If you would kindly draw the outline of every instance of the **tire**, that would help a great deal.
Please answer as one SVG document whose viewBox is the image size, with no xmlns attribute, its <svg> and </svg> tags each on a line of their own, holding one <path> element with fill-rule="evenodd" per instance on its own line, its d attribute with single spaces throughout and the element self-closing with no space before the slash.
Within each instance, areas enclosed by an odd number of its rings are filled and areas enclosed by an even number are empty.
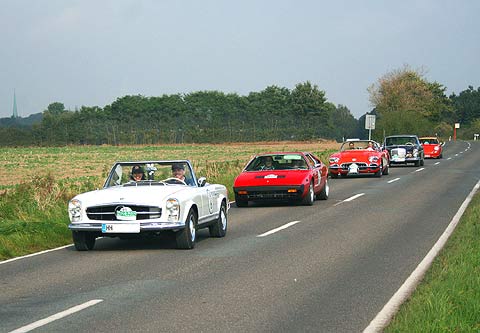
<svg viewBox="0 0 480 333">
<path fill-rule="evenodd" d="M 328 199 L 329 191 L 328 179 L 326 179 L 325 182 L 324 186 L 319 194 L 316 195 L 316 199 L 321 200 L 326 200 Z"/>
<path fill-rule="evenodd" d="M 419 166 L 424 166 L 424 159 L 421 159 L 419 163 L 421 165 Z"/>
<path fill-rule="evenodd" d="M 94 234 L 82 231 L 72 231 L 72 236 L 75 248 L 78 251 L 85 251 L 92 250 L 94 247 L 96 238 Z"/>
<path fill-rule="evenodd" d="M 380 166 L 379 170 L 376 173 L 375 171 L 374 177 L 380 178 L 381 176 L 382 178 L 383 168 L 383 162 Z"/>
<path fill-rule="evenodd" d="M 388 175 L 389 173 L 389 165 L 387 164 L 383 171 L 382 170 L 383 175 Z"/>
<path fill-rule="evenodd" d="M 334 179 L 338 178 L 338 174 L 334 173 L 330 173 L 330 177 Z"/>
<path fill-rule="evenodd" d="M 219 216 L 217 220 L 213 224 L 209 226 L 209 233 L 211 237 L 219 237 L 217 238 L 223 237 L 226 235 L 228 223 L 228 217 L 226 209 L 226 205 L 225 202 L 222 202 L 219 213 Z"/>
<path fill-rule="evenodd" d="M 420 165 L 420 160 L 416 161 L 415 160 L 414 165 L 415 167 L 419 167 Z"/>
<path fill-rule="evenodd" d="M 306 195 L 303 199 L 302 203 L 305 205 L 309 206 L 313 205 L 313 202 L 315 197 L 313 185 L 313 182 L 310 182 L 309 188 L 307 193 Z"/>
<path fill-rule="evenodd" d="M 195 245 L 196 235 L 196 229 L 198 218 L 196 214 L 193 209 L 190 209 L 187 217 L 186 222 L 185 228 L 181 230 L 176 232 L 176 240 L 177 248 L 182 249 L 193 249 Z"/>
</svg>

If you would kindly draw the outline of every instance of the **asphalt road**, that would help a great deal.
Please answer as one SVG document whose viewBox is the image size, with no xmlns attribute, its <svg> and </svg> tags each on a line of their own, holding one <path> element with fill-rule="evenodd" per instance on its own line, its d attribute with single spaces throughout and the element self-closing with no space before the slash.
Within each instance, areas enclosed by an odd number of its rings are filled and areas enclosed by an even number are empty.
<svg viewBox="0 0 480 333">
<path fill-rule="evenodd" d="M 209 238 L 207 230 L 200 231 L 196 249 L 189 251 L 175 249 L 174 239 L 168 235 L 155 239 L 126 241 L 117 239 L 99 239 L 93 252 L 77 252 L 71 247 L 27 258 L 0 264 L 0 332 L 9 332 L 84 303 L 85 308 L 37 328 L 36 332 L 283 332 L 361 332 L 382 308 L 424 257 L 440 236 L 480 177 L 480 142 L 447 142 L 442 160 L 427 160 L 424 167 L 391 167 L 390 175 L 379 178 L 365 177 L 330 179 L 330 198 L 326 201 L 316 201 L 312 207 L 289 205 L 256 205 L 245 208 L 232 207 L 229 213 L 229 231 L 224 239 Z M 277 232 L 258 237 L 262 234 L 295 221 Z M 86 303 L 93 300 L 99 300 L 97 304 Z"/>
</svg>

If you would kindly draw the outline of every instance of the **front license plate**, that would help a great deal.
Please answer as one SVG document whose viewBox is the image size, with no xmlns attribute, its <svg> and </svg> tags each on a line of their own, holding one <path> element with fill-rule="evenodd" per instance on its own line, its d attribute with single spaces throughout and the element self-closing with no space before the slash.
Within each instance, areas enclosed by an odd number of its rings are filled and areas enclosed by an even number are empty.
<svg viewBox="0 0 480 333">
<path fill-rule="evenodd" d="M 357 174 L 358 172 L 358 165 L 354 163 L 352 163 L 349 167 L 349 174 Z"/>
<path fill-rule="evenodd" d="M 102 233 L 139 233 L 140 231 L 140 224 L 138 223 L 125 223 L 119 224 L 105 223 L 103 224 L 102 225 Z"/>
</svg>

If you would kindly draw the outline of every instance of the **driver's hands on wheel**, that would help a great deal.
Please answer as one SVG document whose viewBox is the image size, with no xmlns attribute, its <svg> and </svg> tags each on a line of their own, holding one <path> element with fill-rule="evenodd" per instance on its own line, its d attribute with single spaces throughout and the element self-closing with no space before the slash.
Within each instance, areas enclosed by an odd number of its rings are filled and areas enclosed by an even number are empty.
<svg viewBox="0 0 480 333">
<path fill-rule="evenodd" d="M 187 185 L 185 181 L 178 178 L 172 177 L 169 178 L 165 179 L 164 178 L 163 182 L 173 184 L 178 184 Z"/>
</svg>

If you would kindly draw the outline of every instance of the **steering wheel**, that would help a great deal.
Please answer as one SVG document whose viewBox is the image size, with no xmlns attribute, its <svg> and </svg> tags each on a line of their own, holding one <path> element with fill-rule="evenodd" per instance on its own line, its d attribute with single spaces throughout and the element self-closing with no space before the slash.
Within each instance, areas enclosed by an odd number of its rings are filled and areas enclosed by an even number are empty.
<svg viewBox="0 0 480 333">
<path fill-rule="evenodd" d="M 413 146 L 414 144 L 411 142 L 406 142 L 405 145 Z"/>
<path fill-rule="evenodd" d="M 186 182 L 180 179 L 173 177 L 172 177 L 162 180 L 163 182 L 171 184 L 176 184 L 187 185 Z"/>
</svg>

